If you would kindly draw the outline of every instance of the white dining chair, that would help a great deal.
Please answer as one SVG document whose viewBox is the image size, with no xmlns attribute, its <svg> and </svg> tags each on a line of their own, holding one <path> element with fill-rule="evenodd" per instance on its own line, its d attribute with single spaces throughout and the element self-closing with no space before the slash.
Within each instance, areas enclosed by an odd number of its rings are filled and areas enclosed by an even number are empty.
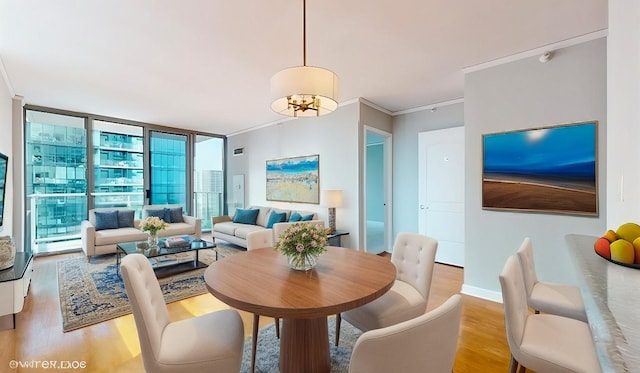
<svg viewBox="0 0 640 373">
<path fill-rule="evenodd" d="M 359 337 L 354 346 L 349 367 L 349 373 L 385 373 L 389 372 L 418 373 L 428 372 L 433 373 L 451 373 L 455 361 L 462 308 L 462 299 L 459 294 L 455 294 L 434 310 L 412 319 L 384 328 L 371 330 L 364 333 Z"/>
<path fill-rule="evenodd" d="M 424 314 L 426 309 L 429 296 L 437 247 L 437 241 L 427 236 L 404 232 L 397 235 L 390 261 L 396 266 L 396 280 L 389 291 L 375 300 L 360 307 L 336 315 L 336 330 L 335 345 L 338 346 L 341 320 L 343 319 L 362 331 L 382 328 L 402 322 Z"/>
<path fill-rule="evenodd" d="M 550 314 L 540 314 L 530 313 L 528 306 L 522 270 L 515 255 L 511 255 L 507 260 L 499 277 L 502 290 L 505 323 L 507 340 L 511 354 L 510 371 L 515 373 L 519 366 L 521 371 L 528 369 L 548 373 L 567 373 L 571 372 L 592 373 L 597 373 L 601 372 L 589 325 L 582 321 L 571 318 Z"/>
<path fill-rule="evenodd" d="M 271 229 L 267 229 L 263 230 L 260 230 L 249 232 L 246 237 L 247 243 L 247 251 L 259 248 L 272 247 L 274 246 L 274 231 Z M 255 363 L 257 347 L 257 341 L 259 329 L 259 324 L 260 314 L 253 314 L 252 342 L 251 372 L 255 372 Z M 275 329 L 277 338 L 280 338 L 280 323 L 279 318 L 275 318 Z"/>
<path fill-rule="evenodd" d="M 582 296 L 578 287 L 566 284 L 539 281 L 536 272 L 532 245 L 531 238 L 525 238 L 517 252 L 517 254 L 523 273 L 528 305 L 537 313 L 541 312 L 553 314 L 572 318 L 586 322 L 588 321 Z"/>
<path fill-rule="evenodd" d="M 122 259 L 121 270 L 126 292 L 130 302 L 138 334 L 144 367 L 147 372 L 162 373 L 174 372 L 185 373 L 196 373 L 208 371 L 225 372 L 238 372 L 241 366 L 244 338 L 244 326 L 238 311 L 230 309 L 209 313 L 193 318 L 171 322 L 162 292 L 148 259 L 143 254 L 129 254 Z"/>
</svg>

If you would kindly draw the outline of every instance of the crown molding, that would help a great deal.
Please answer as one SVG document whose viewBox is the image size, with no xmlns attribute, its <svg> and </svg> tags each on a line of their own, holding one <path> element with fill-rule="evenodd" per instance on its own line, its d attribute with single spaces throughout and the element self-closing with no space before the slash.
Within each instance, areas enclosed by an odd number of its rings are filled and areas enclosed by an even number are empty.
<svg viewBox="0 0 640 373">
<path fill-rule="evenodd" d="M 364 98 L 361 97 L 354 100 L 350 100 L 350 101 L 359 102 L 368 106 L 374 109 L 382 112 L 393 117 L 394 113 Z"/>
<path fill-rule="evenodd" d="M 429 110 L 434 110 L 440 107 L 457 104 L 464 102 L 464 98 L 458 98 L 456 99 L 450 100 L 419 107 L 393 112 L 393 116 L 411 113 L 420 111 Z"/>
<path fill-rule="evenodd" d="M 512 62 L 531 57 L 540 55 L 546 52 L 560 49 L 602 38 L 607 37 L 608 33 L 608 29 L 604 29 L 597 31 L 561 41 L 519 53 L 471 66 L 462 69 L 463 73 L 466 74 L 493 67 Z"/>
</svg>

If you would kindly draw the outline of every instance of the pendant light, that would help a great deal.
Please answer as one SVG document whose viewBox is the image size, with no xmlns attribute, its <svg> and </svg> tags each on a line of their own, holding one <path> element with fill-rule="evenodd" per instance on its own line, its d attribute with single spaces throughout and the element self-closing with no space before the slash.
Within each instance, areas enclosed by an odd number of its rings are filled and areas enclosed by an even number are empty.
<svg viewBox="0 0 640 373">
<path fill-rule="evenodd" d="M 303 66 L 292 67 L 280 71 L 271 78 L 271 93 L 272 101 L 271 108 L 276 112 L 286 116 L 299 117 L 319 116 L 331 113 L 337 109 L 338 78 L 336 74 L 329 70 L 319 67 L 307 66 L 306 62 L 306 0 L 303 0 Z"/>
</svg>

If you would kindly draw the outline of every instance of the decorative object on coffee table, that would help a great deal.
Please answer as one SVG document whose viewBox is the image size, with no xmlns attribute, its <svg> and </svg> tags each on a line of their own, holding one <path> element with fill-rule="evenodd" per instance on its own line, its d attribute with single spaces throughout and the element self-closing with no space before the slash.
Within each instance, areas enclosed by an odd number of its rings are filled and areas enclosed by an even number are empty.
<svg viewBox="0 0 640 373">
<path fill-rule="evenodd" d="M 0 237 L 0 270 L 2 270 L 13 267 L 15 259 L 16 250 L 13 240 L 10 236 Z"/>
<path fill-rule="evenodd" d="M 168 228 L 168 224 L 163 220 L 154 216 L 149 216 L 141 221 L 140 226 L 141 231 L 149 233 L 148 243 L 149 245 L 149 249 L 158 249 L 158 232 Z"/>
<path fill-rule="evenodd" d="M 274 248 L 288 257 L 289 265 L 292 269 L 304 271 L 311 269 L 315 267 L 319 256 L 326 251 L 327 237 L 326 229 L 315 224 L 305 223 L 298 224 L 293 224 L 284 231 Z"/>
</svg>

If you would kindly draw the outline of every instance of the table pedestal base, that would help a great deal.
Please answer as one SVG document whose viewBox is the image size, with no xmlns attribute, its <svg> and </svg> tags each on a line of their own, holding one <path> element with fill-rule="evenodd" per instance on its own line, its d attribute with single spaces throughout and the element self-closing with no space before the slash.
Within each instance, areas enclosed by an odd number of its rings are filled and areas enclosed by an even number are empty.
<svg viewBox="0 0 640 373">
<path fill-rule="evenodd" d="M 324 317 L 315 319 L 284 319 L 281 333 L 281 337 L 279 369 L 281 373 L 329 373 L 331 366 L 330 361 L 327 318 Z"/>
</svg>

